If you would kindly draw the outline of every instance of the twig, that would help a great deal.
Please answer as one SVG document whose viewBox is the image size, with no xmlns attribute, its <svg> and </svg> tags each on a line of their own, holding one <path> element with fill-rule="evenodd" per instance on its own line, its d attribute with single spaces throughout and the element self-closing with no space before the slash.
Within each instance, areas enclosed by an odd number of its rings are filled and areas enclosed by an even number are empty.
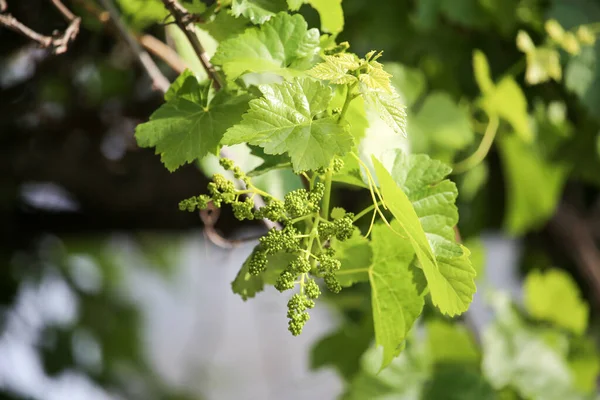
<svg viewBox="0 0 600 400">
<path fill-rule="evenodd" d="M 137 37 L 137 39 L 142 46 L 150 52 L 164 61 L 175 71 L 180 74 L 186 70 L 187 66 L 185 63 L 173 49 L 163 42 L 152 35 L 145 34 Z"/>
<path fill-rule="evenodd" d="M 550 231 L 559 238 L 582 274 L 586 277 L 592 289 L 592 292 L 596 306 L 600 308 L 600 252 L 594 240 L 593 233 L 588 225 L 588 221 L 577 214 L 577 213 L 570 205 L 562 204 L 549 224 Z"/>
<path fill-rule="evenodd" d="M 208 56 L 197 35 L 194 22 L 195 22 L 194 16 L 187 11 L 184 7 L 179 4 L 177 0 L 163 0 L 165 7 L 173 16 L 175 18 L 175 22 L 184 33 L 188 39 L 209 77 L 213 82 L 214 87 L 218 90 L 223 87 L 223 83 L 221 77 L 209 60 Z"/>
<path fill-rule="evenodd" d="M 123 38 L 137 57 L 140 63 L 147 73 L 153 82 L 153 86 L 164 93 L 168 90 L 170 84 L 167 78 L 162 73 L 156 64 L 145 50 L 143 50 L 139 43 L 123 23 L 118 12 L 110 0 L 100 0 L 105 9 L 108 11 L 111 18 Z"/>
<path fill-rule="evenodd" d="M 175 71 L 178 73 L 182 73 L 188 67 L 184 61 L 179 56 L 176 51 L 160 40 L 150 34 L 135 35 L 136 40 L 148 51 L 161 59 Z M 103 10 L 91 1 L 87 0 L 74 0 L 84 8 L 87 12 L 91 14 L 99 21 L 107 27 L 115 31 L 116 35 L 120 33 L 116 25 L 107 11 Z"/>
<path fill-rule="evenodd" d="M 66 20 L 70 22 L 77 18 L 60 0 L 51 0 L 55 7 L 62 13 Z"/>
<path fill-rule="evenodd" d="M 196 54 L 200 60 L 209 78 L 213 80 L 214 87 L 218 90 L 223 87 L 223 83 L 219 74 L 209 60 L 204 48 L 200 42 L 196 33 L 194 22 L 195 22 L 194 16 L 191 14 L 175 0 L 163 0 L 164 5 L 173 16 L 177 25 L 185 34 L 192 46 Z M 203 221 L 207 232 L 207 237 L 217 245 L 222 245 L 221 240 L 213 241 L 210 236 L 214 237 L 214 224 L 216 223 L 216 219 Z M 268 229 L 274 228 L 281 229 L 281 225 L 265 218 L 261 220 Z M 259 195 L 254 195 L 254 208 L 257 209 L 265 205 L 264 199 Z M 220 152 L 221 157 L 233 159 L 224 148 Z"/>
<path fill-rule="evenodd" d="M 0 14 L 0 25 L 12 30 L 24 36 L 37 43 L 43 48 L 52 48 L 53 54 L 61 54 L 67 51 L 69 43 L 75 39 L 79 31 L 81 19 L 75 16 L 71 13 L 72 18 L 69 25 L 62 35 L 45 36 L 37 32 L 23 24 L 10 14 Z M 5 11 L 6 9 L 6 3 L 2 0 L 0 6 L 0 10 Z"/>
</svg>

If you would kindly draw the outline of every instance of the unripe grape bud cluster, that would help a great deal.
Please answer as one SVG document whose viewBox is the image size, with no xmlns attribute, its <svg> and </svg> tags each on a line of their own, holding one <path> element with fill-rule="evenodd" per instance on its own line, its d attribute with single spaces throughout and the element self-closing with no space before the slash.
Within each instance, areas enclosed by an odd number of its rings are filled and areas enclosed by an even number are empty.
<svg viewBox="0 0 600 400">
<path fill-rule="evenodd" d="M 211 201 L 217 208 L 224 204 L 231 204 L 234 215 L 239 220 L 267 219 L 283 224 L 283 229 L 272 228 L 259 239 L 259 244 L 248 259 L 248 272 L 255 276 L 262 274 L 269 266 L 269 258 L 281 253 L 292 254 L 293 258 L 280 272 L 274 284 L 275 288 L 281 292 L 294 289 L 298 283 L 300 291 L 292 296 L 288 303 L 289 330 L 294 335 L 300 334 L 309 317 L 307 310 L 314 307 L 315 301 L 321 294 L 319 286 L 312 277 L 322 278 L 329 291 L 337 293 L 342 289 L 336 277 L 336 273 L 341 267 L 340 261 L 336 259 L 334 250 L 328 247 L 330 239 L 335 238 L 340 241 L 346 240 L 352 236 L 354 214 L 338 210 L 332 220 L 325 219 L 320 213 L 326 186 L 320 181 L 313 182 L 311 190 L 299 189 L 287 193 L 281 201 L 257 189 L 246 175 L 231 160 L 223 158 L 219 162 L 225 170 L 232 171 L 235 178 L 243 181 L 247 189 L 236 189 L 235 183 L 216 173 L 207 187 L 210 195 L 202 195 L 185 200 L 180 203 L 180 210 L 193 211 L 206 208 Z M 253 196 L 260 192 L 265 201 L 265 205 L 256 210 Z M 330 167 L 337 172 L 343 168 L 343 160 L 335 159 Z"/>
</svg>

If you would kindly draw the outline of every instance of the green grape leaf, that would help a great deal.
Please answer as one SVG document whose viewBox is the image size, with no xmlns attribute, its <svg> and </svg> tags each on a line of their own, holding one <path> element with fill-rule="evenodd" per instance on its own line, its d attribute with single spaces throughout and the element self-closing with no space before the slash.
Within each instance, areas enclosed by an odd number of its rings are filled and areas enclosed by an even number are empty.
<svg viewBox="0 0 600 400">
<path fill-rule="evenodd" d="M 321 30 L 328 33 L 336 34 L 342 31 L 344 27 L 344 15 L 342 7 L 342 0 L 308 0 L 308 2 L 319 14 L 321 21 Z"/>
<path fill-rule="evenodd" d="M 574 385 L 580 392 L 590 394 L 596 390 L 596 382 L 600 372 L 600 355 L 593 339 L 583 336 L 572 338 L 569 352 L 568 363 L 574 379 Z"/>
<path fill-rule="evenodd" d="M 582 47 L 578 55 L 570 57 L 567 63 L 564 76 L 564 82 L 567 89 L 576 95 L 587 110 L 590 116 L 599 122 L 600 118 L 598 111 L 600 107 L 600 41 L 596 40 L 595 45 Z M 557 0 L 552 2 L 547 18 L 554 18 L 566 29 L 572 29 L 579 25 L 592 24 L 600 20 L 600 6 L 597 2 L 576 0 L 570 1 L 561 1 Z"/>
<path fill-rule="evenodd" d="M 336 274 L 337 279 L 343 287 L 347 287 L 351 286 L 355 283 L 369 280 L 368 269 L 373 264 L 373 252 L 369 240 L 362 236 L 359 229 L 356 227 L 351 238 L 343 242 L 339 241 L 335 238 L 331 240 L 331 246 L 336 252 L 336 258 L 340 260 L 341 264 L 341 268 Z"/>
<path fill-rule="evenodd" d="M 289 10 L 294 11 L 295 11 L 299 10 L 302 5 L 304 4 L 304 0 L 287 0 L 287 2 Z"/>
<path fill-rule="evenodd" d="M 277 254 L 268 256 L 268 262 L 266 270 L 258 275 L 252 275 L 249 271 L 249 263 L 250 257 L 245 261 L 235 278 L 231 284 L 233 292 L 241 296 L 244 301 L 250 298 L 255 297 L 257 293 L 262 292 L 265 284 L 274 285 L 279 275 L 296 256 L 288 253 L 279 253 Z M 254 247 L 252 254 L 258 249 Z"/>
<path fill-rule="evenodd" d="M 484 94 L 488 94 L 492 92 L 495 86 L 491 78 L 491 74 L 489 64 L 486 57 L 483 52 L 479 50 L 475 50 L 473 54 L 473 66 L 475 78 L 480 90 Z"/>
<path fill-rule="evenodd" d="M 361 362 L 361 370 L 349 384 L 343 397 L 344 400 L 385 400 L 400 399 L 404 400 L 415 399 L 420 399 L 423 386 L 430 376 L 432 367 L 425 347 L 422 342 L 410 341 L 409 346 L 398 357 L 394 359 L 389 367 L 381 371 L 380 367 L 383 359 L 383 350 L 379 347 L 371 347 L 363 356 Z"/>
<path fill-rule="evenodd" d="M 244 18 L 238 17 L 237 18 L 230 13 L 226 12 L 218 12 L 213 19 L 201 25 L 201 27 L 209 33 L 216 41 L 221 42 L 225 41 L 225 40 L 242 33 L 246 30 L 248 24 L 248 20 Z"/>
<path fill-rule="evenodd" d="M 511 124 L 517 134 L 526 142 L 533 142 L 533 132 L 529 122 L 527 110 L 527 101 L 521 88 L 515 80 L 511 77 L 505 77 L 500 81 L 491 94 L 485 96 L 482 100 L 482 106 L 489 115 L 497 115 L 504 119 Z"/>
<path fill-rule="evenodd" d="M 392 95 L 382 92 L 363 92 L 366 103 L 376 111 L 381 119 L 396 133 L 406 137 L 406 109 L 400 102 L 400 98 L 397 94 Z"/>
<path fill-rule="evenodd" d="M 319 33 L 317 29 L 307 29 L 307 23 L 300 14 L 290 15 L 286 13 L 280 13 L 261 26 L 249 28 L 241 34 L 221 42 L 211 61 L 216 65 L 221 66 L 225 72 L 229 80 L 233 81 L 242 75 L 249 72 L 260 73 L 273 73 L 288 78 L 298 75 L 312 66 L 313 58 L 317 53 L 319 48 Z"/>
<path fill-rule="evenodd" d="M 421 133 L 430 141 L 432 145 L 440 148 L 454 150 L 460 150 L 470 145 L 474 140 L 474 134 L 470 120 L 470 112 L 464 107 L 457 105 L 451 97 L 445 92 L 434 92 L 426 97 L 423 104 L 414 118 L 411 122 L 417 124 Z"/>
<path fill-rule="evenodd" d="M 227 128 L 241 120 L 242 115 L 248 106 L 249 97 L 245 95 L 234 95 L 226 91 L 219 91 L 210 100 L 205 85 L 201 86 L 193 76 L 187 76 L 184 82 L 176 81 L 177 85 L 182 84 L 179 88 L 174 88 L 167 96 L 172 99 L 164 104 L 150 116 L 150 120 L 136 127 L 135 136 L 139 147 L 155 147 L 155 153 L 161 155 L 161 160 L 170 172 L 185 164 L 201 158 L 210 153 L 216 153 L 222 138 Z M 177 94 L 172 98 L 174 90 Z"/>
<path fill-rule="evenodd" d="M 509 76 L 502 78 L 498 84 L 494 85 L 491 78 L 488 62 L 484 54 L 479 51 L 474 51 L 473 61 L 476 80 L 483 95 L 479 100 L 482 107 L 488 115 L 496 115 L 502 118 L 511 124 L 516 133 L 526 142 L 531 143 L 534 138 L 534 134 L 529 122 L 529 118 L 527 110 L 527 100 L 521 88 L 513 78 Z"/>
<path fill-rule="evenodd" d="M 251 146 L 251 154 L 255 156 L 259 157 L 263 159 L 263 163 L 253 169 L 247 173 L 247 176 L 252 177 L 261 175 L 272 170 L 284 168 L 291 167 L 291 160 L 287 155 L 283 154 L 274 155 L 266 154 L 262 148 L 257 146 Z"/>
<path fill-rule="evenodd" d="M 565 166 L 559 164 L 554 161 L 546 160 L 533 145 L 528 145 L 515 135 L 505 135 L 500 138 L 499 145 L 501 159 L 507 182 L 507 209 L 505 217 L 505 224 L 509 232 L 514 235 L 521 235 L 533 228 L 538 228 L 548 220 L 554 213 L 557 206 L 568 171 Z"/>
<path fill-rule="evenodd" d="M 469 364 L 478 365 L 480 359 L 480 355 L 478 350 L 469 331 L 462 324 L 446 322 L 440 319 L 433 319 L 426 322 L 426 340 L 432 361 L 437 364 L 450 363 L 459 364 Z"/>
<path fill-rule="evenodd" d="M 383 357 L 381 369 L 389 365 L 395 357 L 399 355 L 405 345 L 405 340 L 409 331 L 421 312 L 424 305 L 423 296 L 419 294 L 413 280 L 413 275 L 409 267 L 414 255 L 411 243 L 407 240 L 403 240 L 395 233 L 382 224 L 373 226 L 371 245 L 373 249 L 373 263 L 368 272 L 371 290 L 372 305 L 376 344 L 383 347 Z M 401 229 L 399 225 L 395 220 L 392 226 L 397 229 Z"/>
<path fill-rule="evenodd" d="M 203 92 L 206 92 L 205 88 L 210 88 L 209 84 L 202 87 L 202 91 L 197 90 L 198 88 L 198 81 L 194 74 L 191 70 L 187 69 L 179 75 L 176 80 L 172 82 L 164 96 L 164 100 L 167 102 L 175 100 L 178 95 L 191 101 L 202 102 L 202 97 L 206 97 L 206 95 L 202 96 Z"/>
<path fill-rule="evenodd" d="M 418 69 L 408 67 L 402 64 L 396 63 L 386 63 L 384 68 L 391 76 L 391 83 L 393 87 L 399 95 L 399 102 L 409 107 L 415 103 L 425 91 L 426 87 L 426 79 L 424 73 Z"/>
<path fill-rule="evenodd" d="M 233 0 L 231 6 L 232 14 L 236 17 L 243 16 L 249 19 L 253 24 L 262 24 L 266 22 L 279 12 L 286 11 L 287 7 L 285 0 Z"/>
<path fill-rule="evenodd" d="M 529 314 L 536 319 L 550 322 L 567 329 L 578 335 L 584 334 L 587 327 L 589 311 L 589 306 L 581 297 L 577 283 L 563 270 L 553 269 L 543 273 L 535 271 L 528 274 L 524 284 L 525 305 Z"/>
<path fill-rule="evenodd" d="M 544 331 L 538 331 L 528 327 L 511 305 L 510 300 L 507 295 L 497 294 L 491 298 L 494 307 L 496 318 L 494 322 L 486 327 L 482 335 L 482 370 L 489 383 L 497 390 L 510 386 L 514 388 L 522 398 L 540 400 L 582 399 L 576 392 L 565 356 L 563 352 L 549 344 L 544 335 Z"/>
<path fill-rule="evenodd" d="M 494 390 L 482 375 L 478 369 L 465 365 L 460 364 L 458 365 L 442 365 L 436 367 L 431 377 L 425 384 L 423 390 L 422 400 L 437 400 L 441 399 L 468 400 L 494 400 L 498 397 Z"/>
<path fill-rule="evenodd" d="M 369 92 L 373 91 L 386 93 L 392 95 L 394 94 L 390 81 L 391 75 L 383 69 L 383 65 L 376 61 L 369 61 L 366 65 L 366 73 L 362 73 L 359 75 L 359 79 L 363 87 L 363 92 Z"/>
<path fill-rule="evenodd" d="M 364 318 L 359 325 L 353 322 L 344 324 L 336 331 L 320 339 L 313 347 L 311 351 L 310 364 L 312 369 L 317 369 L 324 366 L 333 366 L 345 379 L 349 380 L 359 371 L 360 365 L 360 359 L 363 354 L 368 348 L 372 341 L 373 335 L 373 327 L 370 319 Z"/>
<path fill-rule="evenodd" d="M 117 0 L 120 9 L 124 19 L 127 21 L 127 26 L 130 26 L 134 29 L 142 31 L 151 25 L 162 22 L 168 15 L 168 11 L 166 10 L 161 0 Z"/>
<path fill-rule="evenodd" d="M 260 89 L 264 97 L 250 101 L 250 108 L 240 123 L 227 130 L 223 140 L 223 144 L 233 144 L 245 142 L 263 147 L 266 154 L 280 154 L 287 153 L 291 158 L 293 169 L 297 172 L 327 167 L 335 155 L 342 156 L 353 148 L 353 138 L 345 125 L 339 124 L 336 117 L 330 115 L 315 120 L 316 115 L 326 111 L 333 95 L 331 90 L 321 82 L 306 78 L 297 78 L 292 81 L 269 85 L 261 85 Z"/>
<path fill-rule="evenodd" d="M 393 177 L 377 159 L 372 157 L 384 200 L 392 214 L 402 227 L 400 234 L 405 233 L 412 244 L 428 283 L 433 303 L 444 313 L 453 316 L 466 311 L 476 290 L 474 282 L 475 272 L 469 260 L 469 251 L 455 242 L 453 228 L 459 217 L 454 203 L 457 193 L 455 185 L 449 180 L 442 180 L 449 172 L 449 167 L 424 155 L 409 156 L 397 150 L 392 169 Z"/>
<path fill-rule="evenodd" d="M 354 76 L 347 73 L 360 67 L 359 61 L 355 55 L 347 53 L 344 53 L 330 56 L 326 55 L 324 57 L 324 62 L 318 64 L 306 73 L 315 78 L 323 80 L 327 80 L 334 84 L 346 84 L 354 82 L 358 79 Z"/>
</svg>

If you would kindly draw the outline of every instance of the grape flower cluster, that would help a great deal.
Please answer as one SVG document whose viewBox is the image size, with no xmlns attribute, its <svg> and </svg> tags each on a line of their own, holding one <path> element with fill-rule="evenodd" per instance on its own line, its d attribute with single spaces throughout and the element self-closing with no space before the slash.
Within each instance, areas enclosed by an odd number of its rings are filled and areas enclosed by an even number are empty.
<svg viewBox="0 0 600 400">
<path fill-rule="evenodd" d="M 228 159 L 221 159 L 220 163 L 224 169 L 232 171 L 236 179 L 243 181 L 247 189 L 236 189 L 235 184 L 219 174 L 215 174 L 208 186 L 209 195 L 202 195 L 184 200 L 180 204 L 180 210 L 194 211 L 207 208 L 210 201 L 217 207 L 230 203 L 236 218 L 240 220 L 267 219 L 282 224 L 282 229 L 273 228 L 260 238 L 258 245 L 247 261 L 248 270 L 251 275 L 261 275 L 268 267 L 269 259 L 277 254 L 286 253 L 291 260 L 280 272 L 274 284 L 275 288 L 281 292 L 294 289 L 298 285 L 300 290 L 292 296 L 288 303 L 288 329 L 294 335 L 299 335 L 309 318 L 308 309 L 312 309 L 321 292 L 315 278 L 322 278 L 327 288 L 334 293 L 339 293 L 342 287 L 336 277 L 336 272 L 341 268 L 341 262 L 335 258 L 335 251 L 328 244 L 333 237 L 342 242 L 351 237 L 354 228 L 353 223 L 354 214 L 344 212 L 332 219 L 324 218 L 321 207 L 325 192 L 324 182 L 315 180 L 309 190 L 299 189 L 287 193 L 282 201 L 258 190 L 244 173 Z M 265 205 L 257 209 L 252 198 L 258 193 L 265 199 Z M 335 160 L 331 167 L 335 172 L 344 167 L 341 160 Z"/>
</svg>

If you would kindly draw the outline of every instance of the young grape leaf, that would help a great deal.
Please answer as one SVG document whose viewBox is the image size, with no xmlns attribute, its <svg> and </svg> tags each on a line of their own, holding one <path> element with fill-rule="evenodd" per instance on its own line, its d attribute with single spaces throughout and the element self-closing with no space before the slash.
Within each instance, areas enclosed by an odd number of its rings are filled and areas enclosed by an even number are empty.
<svg viewBox="0 0 600 400">
<path fill-rule="evenodd" d="M 466 311 L 476 290 L 474 282 L 475 272 L 470 263 L 468 250 L 454 242 L 453 228 L 458 218 L 454 201 L 457 195 L 455 185 L 448 180 L 439 181 L 449 172 L 448 167 L 423 155 L 407 156 L 398 150 L 392 170 L 394 177 L 387 171 L 380 161 L 373 157 L 373 161 L 383 197 L 389 209 L 401 226 L 400 234 L 406 234 L 412 245 L 420 263 L 428 283 L 433 303 L 444 313 L 453 316 Z"/>
<path fill-rule="evenodd" d="M 351 286 L 355 283 L 369 280 L 368 269 L 372 264 L 373 252 L 369 240 L 362 236 L 359 229 L 356 227 L 351 238 L 343 242 L 339 241 L 335 238 L 331 240 L 331 246 L 336 252 L 336 258 L 341 261 L 341 266 L 340 270 L 336 272 L 336 276 L 339 282 L 343 287 L 347 287 Z"/>
<path fill-rule="evenodd" d="M 551 322 L 567 329 L 579 335 L 583 334 L 587 327 L 589 310 L 589 306 L 581 297 L 577 284 L 565 271 L 554 269 L 543 273 L 536 271 L 529 273 L 524 283 L 525 305 L 530 315 L 537 319 Z"/>
<path fill-rule="evenodd" d="M 359 78 L 360 82 L 370 91 L 382 92 L 390 94 L 394 93 L 390 81 L 391 75 L 383 69 L 383 65 L 375 61 L 371 61 L 365 64 L 367 69 L 366 73 L 360 73 Z"/>
<path fill-rule="evenodd" d="M 409 267 L 414 256 L 414 252 L 410 241 L 403 239 L 383 224 L 378 224 L 373 227 L 371 245 L 373 249 L 373 263 L 368 270 L 368 274 L 371 287 L 371 293 L 376 344 L 383 347 L 383 359 L 380 369 L 385 368 L 404 349 L 406 336 L 421 313 L 424 303 L 423 296 L 419 294 L 413 280 L 413 275 Z M 391 226 L 396 230 L 401 230 L 398 222 L 394 221 Z"/>
<path fill-rule="evenodd" d="M 412 134 L 415 135 L 414 128 L 417 127 L 420 135 L 426 141 L 430 143 L 431 147 L 452 150 L 460 150 L 472 144 L 475 137 L 471 124 L 471 115 L 468 109 L 457 104 L 447 92 L 433 92 L 427 96 L 415 117 L 411 121 Z"/>
<path fill-rule="evenodd" d="M 233 0 L 231 6 L 232 14 L 236 17 L 243 16 L 249 19 L 253 24 L 263 24 L 276 14 L 287 9 L 286 0 Z"/>
<path fill-rule="evenodd" d="M 455 323 L 450 323 L 440 319 L 433 319 L 426 322 L 426 342 L 431 355 L 432 361 L 436 364 L 443 364 L 445 363 L 478 365 L 480 361 L 480 353 L 470 333 L 463 324 Z"/>
<path fill-rule="evenodd" d="M 393 129 L 396 134 L 400 134 L 406 137 L 406 109 L 400 102 L 400 98 L 392 89 L 393 95 L 383 92 L 372 92 L 364 89 L 364 86 L 361 90 L 367 105 L 374 109 L 382 120 L 391 128 Z"/>
<path fill-rule="evenodd" d="M 506 200 L 507 208 L 505 219 L 505 224 L 509 232 L 514 235 L 521 235 L 533 228 L 538 228 L 554 214 L 568 173 L 567 167 L 556 162 L 547 160 L 540 153 L 534 144 L 528 145 L 515 135 L 505 135 L 500 138 L 499 143 L 500 155 L 507 182 Z"/>
<path fill-rule="evenodd" d="M 270 72 L 288 78 L 299 75 L 305 70 L 312 66 L 313 59 L 319 48 L 319 31 L 314 28 L 308 30 L 306 21 L 300 14 L 290 15 L 286 13 L 280 13 L 260 27 L 249 28 L 241 34 L 221 42 L 211 61 L 216 65 L 221 66 L 225 72 L 228 79 L 233 81 L 242 75 L 249 72 L 260 73 Z"/>
<path fill-rule="evenodd" d="M 321 22 L 321 29 L 325 32 L 336 34 L 342 31 L 344 26 L 344 16 L 342 6 L 342 0 L 308 0 L 308 3 L 318 11 Z"/>
<path fill-rule="evenodd" d="M 324 56 L 324 62 L 318 64 L 306 73 L 315 78 L 323 80 L 327 80 L 334 84 L 346 84 L 354 82 L 358 79 L 347 72 L 357 69 L 360 65 L 359 61 L 355 55 L 346 53 L 329 56 L 328 55 Z"/>
<path fill-rule="evenodd" d="M 248 106 L 249 96 L 245 95 L 234 95 L 226 91 L 219 91 L 210 100 L 207 88 L 208 82 L 203 86 L 192 76 L 187 76 L 182 84 L 178 79 L 175 87 L 168 94 L 170 101 L 164 104 L 150 116 L 150 120 L 136 127 L 135 136 L 139 147 L 155 147 L 155 153 L 161 155 L 161 160 L 170 172 L 185 164 L 201 158 L 210 153 L 215 153 L 226 129 L 240 120 L 242 115 Z"/>
<path fill-rule="evenodd" d="M 293 169 L 297 172 L 327 167 L 335 155 L 342 156 L 352 148 L 354 141 L 345 124 L 339 124 L 335 116 L 325 116 L 315 119 L 317 115 L 326 112 L 332 97 L 332 91 L 321 82 L 306 78 L 297 78 L 292 81 L 269 85 L 261 85 L 260 89 L 264 97 L 250 101 L 250 108 L 240 123 L 227 130 L 223 139 L 223 144 L 235 144 L 245 142 L 262 147 L 266 154 L 278 154 L 287 153 L 291 158 Z"/>
<path fill-rule="evenodd" d="M 424 73 L 419 69 L 408 67 L 405 65 L 397 63 L 391 63 L 387 62 L 384 67 L 386 71 L 392 75 L 391 80 L 392 86 L 398 94 L 400 103 L 409 106 L 413 105 L 420 97 L 426 89 L 426 78 Z"/>
<path fill-rule="evenodd" d="M 279 253 L 277 254 L 268 256 L 268 262 L 266 270 L 258 275 L 252 275 L 249 271 L 249 263 L 250 257 L 245 261 L 235 278 L 231 284 L 233 292 L 241 296 L 244 301 L 255 296 L 259 292 L 263 291 L 265 284 L 269 284 L 274 285 L 279 275 L 296 256 L 288 253 Z M 252 254 L 258 249 L 254 248 Z"/>
<path fill-rule="evenodd" d="M 523 141 L 530 143 L 534 138 L 534 134 L 529 122 L 529 118 L 527 110 L 527 100 L 521 88 L 513 78 L 509 76 L 503 77 L 497 85 L 493 84 L 490 74 L 489 65 L 484 54 L 479 51 L 475 51 L 473 60 L 476 80 L 483 94 L 479 101 L 483 109 L 490 115 L 496 115 L 502 118 L 511 124 L 516 133 L 521 137 Z"/>
</svg>

